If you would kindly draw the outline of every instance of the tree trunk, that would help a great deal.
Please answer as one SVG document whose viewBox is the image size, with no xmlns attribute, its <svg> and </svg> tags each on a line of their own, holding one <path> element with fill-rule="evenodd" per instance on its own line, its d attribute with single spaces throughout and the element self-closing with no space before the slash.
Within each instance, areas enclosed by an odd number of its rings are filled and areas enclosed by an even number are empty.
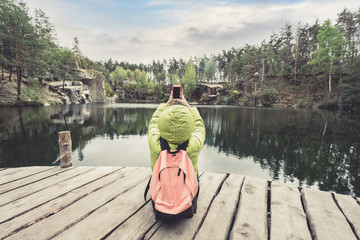
<svg viewBox="0 0 360 240">
<path fill-rule="evenodd" d="M 4 62 L 2 62 L 1 67 L 2 74 L 1 79 L 2 80 L 4 80 Z"/>
<path fill-rule="evenodd" d="M 294 83 L 296 83 L 297 79 L 297 70 L 298 60 L 299 46 L 300 38 L 300 34 L 299 34 L 297 39 L 297 43 L 296 52 L 295 59 L 294 74 Z"/>
<path fill-rule="evenodd" d="M 22 71 L 21 66 L 17 68 L 17 80 L 18 90 L 17 88 L 18 92 L 18 97 L 20 97 L 21 93 L 21 89 L 22 75 Z"/>
<path fill-rule="evenodd" d="M 329 77 L 329 84 L 328 82 L 329 86 L 329 93 L 331 97 L 332 92 L 331 83 L 332 79 L 332 75 L 330 70 Z"/>
<path fill-rule="evenodd" d="M 11 77 L 12 79 L 12 66 L 10 66 L 9 75 L 9 81 L 10 83 L 12 81 Z"/>
<path fill-rule="evenodd" d="M 263 91 L 263 87 L 265 72 L 265 58 L 263 58 L 262 61 L 262 71 L 261 82 L 260 86 L 261 90 L 262 93 Z"/>
</svg>

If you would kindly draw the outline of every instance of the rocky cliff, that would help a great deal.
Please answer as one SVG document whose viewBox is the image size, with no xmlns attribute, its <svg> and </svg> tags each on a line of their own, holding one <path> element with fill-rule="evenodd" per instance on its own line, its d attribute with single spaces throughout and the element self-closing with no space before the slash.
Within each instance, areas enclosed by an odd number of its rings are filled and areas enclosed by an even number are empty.
<svg viewBox="0 0 360 240">
<path fill-rule="evenodd" d="M 106 88 L 105 77 L 102 73 L 96 72 L 91 72 L 83 70 L 81 73 L 81 82 L 87 86 L 93 103 L 103 103 L 105 102 L 106 94 Z"/>
<path fill-rule="evenodd" d="M 16 81 L 0 80 L 0 106 L 27 105 L 42 105 L 65 104 L 97 103 L 104 103 L 106 98 L 105 77 L 102 73 L 94 71 L 82 70 L 79 81 L 70 80 L 62 81 L 55 81 L 48 78 L 40 83 L 39 79 L 30 79 L 24 78 L 22 84 L 22 94 L 19 98 L 17 94 L 17 85 Z M 6 79 L 9 75 L 5 73 Z"/>
<path fill-rule="evenodd" d="M 81 81 L 62 81 L 52 82 L 48 83 L 50 91 L 56 94 L 63 104 L 70 104 L 95 103 L 101 103 L 105 102 L 106 93 L 105 84 L 105 77 L 103 74 L 95 72 L 90 72 L 82 69 L 81 74 Z"/>
</svg>

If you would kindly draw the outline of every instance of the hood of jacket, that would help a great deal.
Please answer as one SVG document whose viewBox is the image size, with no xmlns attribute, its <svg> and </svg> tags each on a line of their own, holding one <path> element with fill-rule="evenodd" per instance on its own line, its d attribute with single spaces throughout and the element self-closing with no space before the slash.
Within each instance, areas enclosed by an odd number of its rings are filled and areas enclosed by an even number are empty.
<svg viewBox="0 0 360 240">
<path fill-rule="evenodd" d="M 194 128 L 195 123 L 191 113 L 189 109 L 183 106 L 179 105 L 172 105 L 164 110 L 159 116 L 158 125 L 160 136 L 168 142 L 168 143 L 180 145 L 189 139 Z"/>
</svg>

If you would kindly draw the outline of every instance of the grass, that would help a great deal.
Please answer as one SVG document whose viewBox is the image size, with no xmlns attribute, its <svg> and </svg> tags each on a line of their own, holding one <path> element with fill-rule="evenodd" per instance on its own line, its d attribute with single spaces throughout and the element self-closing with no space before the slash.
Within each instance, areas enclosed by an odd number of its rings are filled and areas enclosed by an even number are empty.
<svg viewBox="0 0 360 240">
<path fill-rule="evenodd" d="M 20 100 L 27 103 L 32 103 L 38 105 L 43 105 L 43 104 L 47 99 L 47 97 L 45 93 L 42 89 L 39 82 L 35 80 L 28 80 L 28 83 L 26 87 L 23 87 L 21 97 L 20 95 Z"/>
</svg>

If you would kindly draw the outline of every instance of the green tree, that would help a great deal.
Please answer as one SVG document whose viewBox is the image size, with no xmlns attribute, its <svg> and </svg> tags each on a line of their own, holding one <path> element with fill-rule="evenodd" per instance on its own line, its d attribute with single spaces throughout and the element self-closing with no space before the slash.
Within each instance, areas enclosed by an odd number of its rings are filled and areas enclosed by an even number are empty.
<svg viewBox="0 0 360 240">
<path fill-rule="evenodd" d="M 114 71 L 110 74 L 112 80 L 113 86 L 122 86 L 123 84 L 127 79 L 127 73 L 122 67 L 118 66 L 117 66 Z"/>
<path fill-rule="evenodd" d="M 136 84 L 136 89 L 141 99 L 146 93 L 147 87 L 146 73 L 145 72 L 140 70 L 141 69 L 136 69 L 134 73 Z"/>
<path fill-rule="evenodd" d="M 63 88 L 66 80 L 70 79 L 71 76 L 73 79 L 77 79 L 79 76 L 79 71 L 76 66 L 76 64 L 74 60 L 74 54 L 70 49 L 66 48 L 58 48 L 57 50 L 53 52 L 51 58 L 52 60 L 50 64 L 50 72 L 54 75 L 54 79 L 57 80 L 63 79 Z"/>
<path fill-rule="evenodd" d="M 333 76 L 338 68 L 338 63 L 343 57 L 342 47 L 343 45 L 343 36 L 335 26 L 332 26 L 330 20 L 326 20 L 322 26 L 317 36 L 319 43 L 318 49 L 314 53 L 314 59 L 309 64 L 318 64 L 321 69 L 325 74 L 318 77 L 322 79 L 324 76 L 327 76 L 328 82 L 328 90 L 331 97 L 332 91 L 332 80 Z"/>
<path fill-rule="evenodd" d="M 74 58 L 75 62 L 77 68 L 79 68 L 80 63 L 82 56 L 82 54 L 79 47 L 79 41 L 77 37 L 74 37 L 73 42 L 73 46 L 72 50 L 74 54 Z"/>
<path fill-rule="evenodd" d="M 178 75 L 176 74 L 171 74 L 170 79 L 172 84 L 180 84 L 180 82 L 178 78 Z"/>
<path fill-rule="evenodd" d="M 214 79 L 216 70 L 215 68 L 215 64 L 213 60 L 211 59 L 207 61 L 205 65 L 205 70 L 204 70 L 206 78 L 206 80 L 211 82 Z"/>
<path fill-rule="evenodd" d="M 33 47 L 30 49 L 32 58 L 30 58 L 28 70 L 29 75 L 33 77 L 38 77 L 41 84 L 47 72 L 50 61 L 51 53 L 56 50 L 56 46 L 54 42 L 55 41 L 54 36 L 54 27 L 50 24 L 49 19 L 41 9 L 35 9 L 35 16 L 34 20 L 35 24 L 35 37 Z"/>
<path fill-rule="evenodd" d="M 16 3 L 13 1 L 2 0 L 0 3 L 1 7 L 0 17 L 1 19 L 2 31 L 5 36 L 6 34 L 5 40 L 7 45 L 7 63 L 10 67 L 9 71 L 11 74 L 14 67 L 17 73 L 18 98 L 21 94 L 21 87 L 24 70 L 28 67 L 28 63 L 31 57 L 29 50 L 32 46 L 34 40 L 35 32 L 33 25 L 31 23 L 31 19 L 28 13 L 28 9 L 25 3 L 23 2 Z M 11 75 L 9 76 L 10 80 L 11 80 Z"/>
<path fill-rule="evenodd" d="M 184 84 L 184 93 L 186 98 L 191 99 L 196 88 L 196 71 L 195 66 L 192 61 L 189 61 L 186 66 L 185 71 L 185 73 L 182 79 L 182 80 Z"/>
</svg>

